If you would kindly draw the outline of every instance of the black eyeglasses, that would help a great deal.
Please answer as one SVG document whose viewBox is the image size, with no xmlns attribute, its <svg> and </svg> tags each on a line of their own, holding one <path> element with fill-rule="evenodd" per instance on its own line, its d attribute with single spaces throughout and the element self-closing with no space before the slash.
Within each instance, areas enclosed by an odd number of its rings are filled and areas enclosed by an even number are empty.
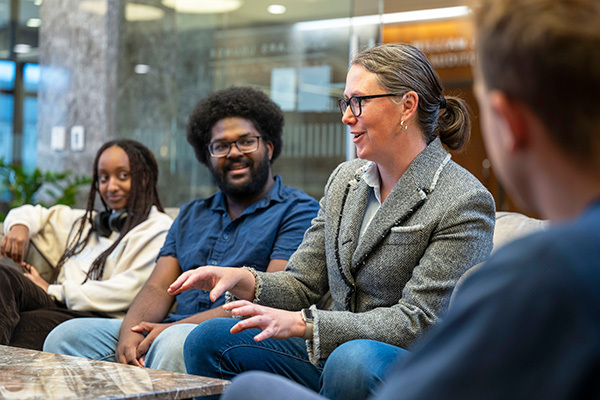
<svg viewBox="0 0 600 400">
<path fill-rule="evenodd" d="M 365 100 L 384 97 L 399 96 L 402 94 L 377 94 L 379 95 L 357 96 L 353 96 L 348 99 L 342 98 L 338 99 L 338 104 L 341 112 L 343 116 L 344 115 L 349 105 L 354 116 L 357 117 L 362 114 L 362 101 Z"/>
<path fill-rule="evenodd" d="M 217 140 L 209 144 L 208 148 L 210 153 L 212 157 L 224 157 L 228 156 L 231 150 L 231 145 L 235 144 L 236 148 L 242 153 L 251 153 L 257 151 L 259 147 L 259 142 L 260 136 L 249 136 L 243 136 L 234 141 Z"/>
</svg>

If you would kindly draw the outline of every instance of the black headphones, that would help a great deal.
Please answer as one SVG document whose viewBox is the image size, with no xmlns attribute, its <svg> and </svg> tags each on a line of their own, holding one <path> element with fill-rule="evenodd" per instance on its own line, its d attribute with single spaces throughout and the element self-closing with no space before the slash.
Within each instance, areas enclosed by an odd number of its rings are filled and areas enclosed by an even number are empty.
<svg viewBox="0 0 600 400">
<path fill-rule="evenodd" d="M 112 232 L 120 232 L 124 225 L 128 215 L 127 211 L 124 209 L 119 209 L 121 210 L 116 210 L 100 212 L 96 214 L 93 220 L 93 228 L 96 232 L 102 236 L 106 237 L 110 236 Z"/>
</svg>

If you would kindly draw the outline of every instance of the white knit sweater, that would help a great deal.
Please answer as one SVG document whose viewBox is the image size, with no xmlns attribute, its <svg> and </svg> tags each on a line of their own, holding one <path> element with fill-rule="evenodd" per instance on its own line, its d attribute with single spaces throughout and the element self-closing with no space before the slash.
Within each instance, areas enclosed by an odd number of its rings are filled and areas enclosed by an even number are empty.
<svg viewBox="0 0 600 400">
<path fill-rule="evenodd" d="M 89 280 L 83 283 L 93 261 L 119 237 L 119 233 L 112 233 L 110 237 L 103 237 L 93 232 L 88 243 L 82 252 L 68 259 L 63 266 L 55 284 L 51 284 L 48 289 L 49 294 L 66 305 L 69 309 L 106 312 L 115 317 L 123 317 L 134 298 L 145 282 L 154 268 L 157 255 L 165 239 L 172 220 L 168 215 L 160 212 L 153 206 L 148 218 L 130 231 L 107 258 L 103 275 L 100 280 Z M 9 212 L 3 225 L 6 234 L 14 224 L 22 224 L 28 227 L 31 240 L 45 257 L 55 266 L 66 247 L 70 236 L 76 232 L 72 227 L 85 211 L 59 205 L 48 209 L 40 206 L 24 205 Z M 91 227 L 86 226 L 84 236 Z"/>
</svg>

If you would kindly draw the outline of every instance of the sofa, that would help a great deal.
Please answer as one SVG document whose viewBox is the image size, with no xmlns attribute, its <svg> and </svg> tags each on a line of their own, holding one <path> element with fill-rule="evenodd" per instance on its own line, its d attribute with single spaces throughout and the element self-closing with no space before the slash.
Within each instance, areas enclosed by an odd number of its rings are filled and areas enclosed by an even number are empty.
<svg viewBox="0 0 600 400">
<path fill-rule="evenodd" d="M 497 212 L 496 217 L 496 223 L 493 241 L 493 252 L 510 241 L 525 235 L 547 227 L 548 223 L 547 221 L 531 218 L 519 213 L 511 212 Z M 52 275 L 52 267 L 43 255 L 36 249 L 34 245 L 30 245 L 25 258 L 28 263 L 36 267 L 42 276 L 48 281 Z M 460 279 L 457 286 L 461 284 L 464 279 L 475 271 L 481 265 L 478 265 L 468 270 Z M 179 208 L 166 208 L 165 211 L 174 219 L 179 212 Z M 0 241 L 3 236 L 3 223 L 0 223 Z M 12 260 L 1 259 L 5 262 L 12 263 Z"/>
</svg>

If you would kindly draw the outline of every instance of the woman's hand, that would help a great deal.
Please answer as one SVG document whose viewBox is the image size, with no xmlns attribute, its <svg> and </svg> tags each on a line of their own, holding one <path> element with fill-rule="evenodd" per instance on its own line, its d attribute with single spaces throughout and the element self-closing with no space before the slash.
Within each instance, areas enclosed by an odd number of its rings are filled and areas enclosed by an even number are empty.
<svg viewBox="0 0 600 400">
<path fill-rule="evenodd" d="M 244 330 L 254 328 L 260 329 L 263 331 L 254 337 L 254 341 L 259 341 L 269 338 L 286 339 L 292 337 L 303 337 L 306 329 L 306 325 L 302 318 L 301 313 L 282 310 L 258 305 L 244 300 L 227 303 L 222 307 L 226 310 L 230 310 L 234 316 L 242 316 L 247 317 L 232 327 L 231 332 L 233 334 L 238 333 Z"/>
<path fill-rule="evenodd" d="M 20 264 L 24 261 L 24 257 L 29 244 L 29 228 L 26 226 L 21 224 L 17 224 L 12 226 L 8 233 L 3 238 L 0 244 L 0 255 L 13 259 L 16 263 Z"/>
<path fill-rule="evenodd" d="M 37 269 L 30 265 L 25 263 L 20 264 L 24 270 L 24 276 L 31 280 L 34 283 L 46 292 L 48 292 L 49 283 L 42 278 Z"/>
<path fill-rule="evenodd" d="M 237 268 L 202 266 L 192 270 L 187 271 L 179 276 L 170 286 L 167 290 L 169 294 L 173 296 L 191 289 L 200 289 L 210 291 L 210 297 L 212 301 L 216 301 L 225 291 L 231 291 L 236 297 L 250 300 L 254 300 L 255 282 L 254 274 L 245 269 Z"/>
</svg>

